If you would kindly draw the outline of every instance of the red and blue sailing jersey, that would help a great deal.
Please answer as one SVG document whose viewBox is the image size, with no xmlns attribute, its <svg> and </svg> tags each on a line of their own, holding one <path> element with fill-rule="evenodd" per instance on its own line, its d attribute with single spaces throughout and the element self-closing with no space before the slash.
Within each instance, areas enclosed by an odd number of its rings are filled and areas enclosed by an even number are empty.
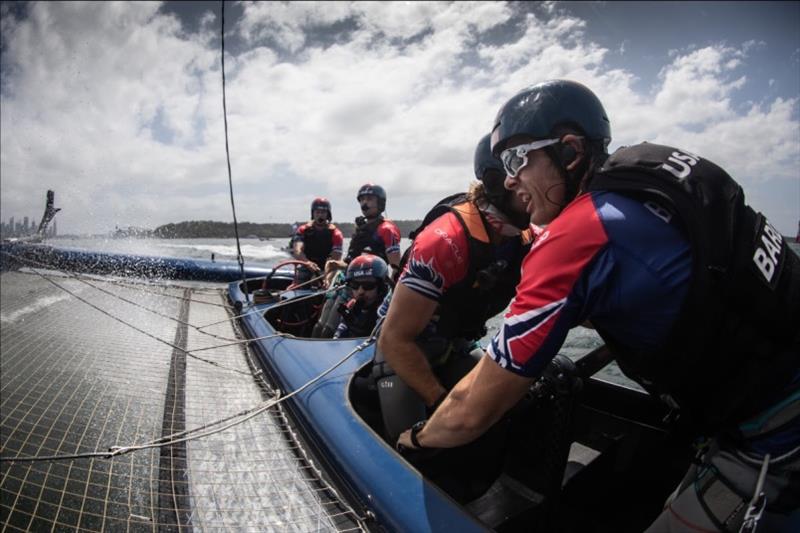
<svg viewBox="0 0 800 533">
<path fill-rule="evenodd" d="M 502 327 L 488 348 L 489 355 L 502 367 L 526 377 L 537 377 L 561 347 L 569 330 L 587 321 L 636 349 L 646 350 L 660 346 L 666 339 L 687 295 L 692 269 L 692 258 L 690 244 L 679 228 L 675 217 L 664 217 L 663 212 L 651 202 L 643 202 L 615 193 L 601 191 L 580 195 L 541 233 L 523 262 L 521 280 Z"/>
<path fill-rule="evenodd" d="M 447 289 L 465 278 L 469 267 L 468 240 L 466 232 L 454 213 L 446 213 L 433 221 L 419 233 L 414 240 L 408 260 L 399 279 L 399 283 L 428 298 L 438 301 Z"/>
<path fill-rule="evenodd" d="M 382 241 L 387 255 L 396 252 L 400 252 L 401 235 L 399 229 L 395 223 L 389 220 L 384 220 L 377 228 L 375 233 L 376 237 Z"/>
<path fill-rule="evenodd" d="M 466 277 L 469 263 L 467 234 L 454 213 L 445 213 L 423 229 L 414 239 L 408 260 L 398 280 L 400 284 L 425 297 L 438 302 L 446 290 Z M 378 312 L 378 317 L 385 317 L 391 301 L 391 291 L 383 302 Z M 427 325 L 421 336 L 426 337 L 435 334 L 435 321 Z"/>
</svg>

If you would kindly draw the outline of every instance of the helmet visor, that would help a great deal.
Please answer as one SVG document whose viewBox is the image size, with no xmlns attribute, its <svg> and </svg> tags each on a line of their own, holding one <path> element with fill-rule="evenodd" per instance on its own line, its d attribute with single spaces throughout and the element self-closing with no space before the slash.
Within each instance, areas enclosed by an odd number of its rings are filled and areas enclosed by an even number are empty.
<svg viewBox="0 0 800 533">
<path fill-rule="evenodd" d="M 520 170 L 528 164 L 528 153 L 560 142 L 560 139 L 544 139 L 525 144 L 520 145 L 501 151 L 500 158 L 506 173 L 509 177 L 517 177 Z"/>
</svg>

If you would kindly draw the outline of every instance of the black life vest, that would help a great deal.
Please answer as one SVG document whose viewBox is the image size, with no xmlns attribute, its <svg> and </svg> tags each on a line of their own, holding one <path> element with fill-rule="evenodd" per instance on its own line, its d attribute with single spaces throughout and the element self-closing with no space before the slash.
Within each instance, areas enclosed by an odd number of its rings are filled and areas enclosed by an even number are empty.
<svg viewBox="0 0 800 533">
<path fill-rule="evenodd" d="M 473 202 L 468 201 L 466 193 L 459 193 L 443 199 L 426 214 L 421 225 L 409 234 L 409 238 L 413 239 L 427 226 L 436 219 L 449 212 L 454 214 L 467 235 L 469 264 L 465 278 L 444 291 L 435 315 L 439 316 L 435 327 L 438 334 L 449 339 L 460 338 L 468 340 L 477 340 L 486 334 L 486 321 L 505 309 L 515 294 L 520 278 L 520 264 L 530 247 L 530 242 L 524 245 L 521 238 L 510 239 L 498 246 L 490 243 L 488 223 Z M 404 267 L 414 243 L 403 255 L 400 268 Z"/>
<path fill-rule="evenodd" d="M 307 259 L 315 263 L 322 269 L 327 259 L 330 255 L 333 247 L 332 239 L 335 228 L 334 224 L 329 224 L 325 227 L 321 228 L 312 223 L 308 223 L 302 235 L 303 247 L 303 252 Z"/>
<path fill-rule="evenodd" d="M 385 243 L 377 233 L 377 229 L 384 221 L 383 216 L 379 216 L 375 219 L 357 226 L 354 234 L 350 242 L 346 259 L 348 262 L 362 254 L 365 248 L 369 247 L 372 254 L 381 257 L 388 265 L 388 260 Z"/>
<path fill-rule="evenodd" d="M 694 428 L 707 432 L 727 428 L 766 407 L 765 402 L 788 385 L 800 366 L 800 260 L 766 218 L 746 205 L 741 187 L 719 166 L 685 151 L 665 146 L 644 143 L 617 150 L 592 177 L 587 189 L 616 192 L 649 202 L 652 209 L 666 217 L 677 217 L 690 243 L 693 257 L 691 285 L 681 313 L 665 346 L 656 353 L 643 353 L 626 348 L 624 339 L 614 339 L 606 332 L 599 332 L 615 354 L 622 370 L 654 394 L 670 396 L 681 408 L 683 418 L 691 417 Z"/>
<path fill-rule="evenodd" d="M 343 320 L 347 326 L 347 338 L 368 336 L 374 328 L 378 318 L 377 313 L 386 293 L 386 289 L 382 289 L 375 301 L 370 306 L 365 306 L 354 299 L 343 305 L 339 311 Z"/>
</svg>

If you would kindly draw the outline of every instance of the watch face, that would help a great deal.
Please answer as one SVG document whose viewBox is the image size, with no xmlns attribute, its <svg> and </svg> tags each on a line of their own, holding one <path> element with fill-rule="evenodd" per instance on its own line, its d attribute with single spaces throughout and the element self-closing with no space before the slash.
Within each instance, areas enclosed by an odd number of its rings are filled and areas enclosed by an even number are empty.
<svg viewBox="0 0 800 533">
<path fill-rule="evenodd" d="M 416 422 L 412 427 L 412 430 L 418 431 L 422 429 L 424 426 L 426 422 L 426 420 Z"/>
</svg>

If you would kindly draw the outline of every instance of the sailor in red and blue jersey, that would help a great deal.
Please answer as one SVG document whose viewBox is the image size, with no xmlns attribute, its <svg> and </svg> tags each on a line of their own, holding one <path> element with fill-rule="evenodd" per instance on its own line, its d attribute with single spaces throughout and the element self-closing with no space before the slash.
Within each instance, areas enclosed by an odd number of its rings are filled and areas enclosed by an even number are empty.
<svg viewBox="0 0 800 533">
<path fill-rule="evenodd" d="M 490 155 L 488 134 L 476 147 L 475 172 L 478 179 L 467 194 L 459 193 L 442 200 L 425 216 L 422 225 L 411 234 L 413 241 L 403 261 L 404 266 L 393 294 L 385 301 L 380 313 L 387 315 L 380 333 L 374 374 L 391 384 L 377 386 L 386 429 L 391 440 L 407 428 L 422 414 L 435 408 L 446 392 L 476 361 L 470 354 L 477 346 L 476 341 L 486 334 L 486 321 L 506 308 L 513 295 L 519 276 L 519 267 L 529 244 L 528 218 L 521 204 L 502 187 L 504 177 L 500 161 Z"/>
<path fill-rule="evenodd" d="M 800 519 L 800 495 L 797 490 L 800 467 L 800 260 L 766 218 L 746 205 L 741 187 L 720 167 L 686 150 L 646 143 L 619 149 L 609 157 L 610 125 L 602 104 L 588 88 L 572 81 L 556 80 L 535 85 L 516 94 L 499 111 L 492 134 L 492 151 L 502 159 L 507 175 L 504 185 L 525 203 L 533 223 L 546 226 L 522 264 L 521 282 L 501 328 L 479 364 L 456 386 L 430 420 L 402 434 L 397 444 L 405 448 L 462 446 L 483 433 L 521 399 L 556 356 L 570 328 L 587 322 L 597 329 L 624 373 L 678 414 L 682 429 L 696 436 L 699 455 L 648 531 L 738 531 L 743 524 L 768 531 L 794 531 Z"/>
<path fill-rule="evenodd" d="M 394 268 L 398 267 L 401 258 L 400 249 L 401 235 L 397 224 L 383 217 L 386 207 L 387 195 L 385 190 L 382 186 L 367 182 L 358 189 L 357 197 L 362 213 L 356 220 L 356 229 L 349 246 L 345 262 L 349 263 L 353 259 L 366 251 L 380 257 Z"/>
<path fill-rule="evenodd" d="M 311 221 L 299 226 L 292 240 L 292 254 L 294 258 L 311 261 L 321 269 L 325 267 L 325 262 L 329 259 L 338 260 L 342 257 L 343 236 L 340 230 L 331 222 L 332 216 L 330 201 L 322 197 L 313 199 L 311 206 Z"/>
</svg>

